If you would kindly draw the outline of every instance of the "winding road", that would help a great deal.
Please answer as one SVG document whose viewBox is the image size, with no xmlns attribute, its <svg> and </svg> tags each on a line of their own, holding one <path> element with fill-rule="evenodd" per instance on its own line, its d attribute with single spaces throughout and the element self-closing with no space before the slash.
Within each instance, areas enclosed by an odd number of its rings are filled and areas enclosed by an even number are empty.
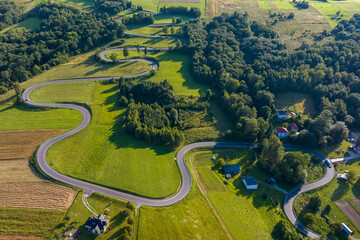
<svg viewBox="0 0 360 240">
<path fill-rule="evenodd" d="M 22 98 L 27 104 L 40 107 L 65 108 L 73 109 L 82 113 L 83 117 L 81 124 L 74 129 L 70 131 L 50 139 L 43 143 L 39 148 L 36 154 L 37 163 L 40 169 L 48 176 L 56 180 L 82 189 L 87 192 L 97 192 L 108 196 L 133 202 L 138 206 L 144 205 L 148 206 L 159 207 L 171 205 L 176 203 L 183 199 L 190 191 L 192 182 L 190 173 L 185 161 L 185 154 L 190 150 L 201 147 L 252 147 L 252 143 L 215 142 L 201 142 L 190 144 L 180 149 L 177 154 L 176 159 L 182 179 L 181 186 L 178 192 L 171 197 L 158 199 L 138 196 L 97 185 L 67 176 L 56 171 L 49 166 L 46 159 L 46 154 L 49 148 L 57 142 L 77 133 L 84 129 L 89 123 L 91 119 L 91 114 L 87 109 L 81 106 L 73 104 L 59 104 L 39 103 L 31 100 L 30 95 L 34 90 L 40 87 L 51 84 L 67 82 L 92 81 L 100 81 L 113 79 L 111 77 L 87 78 L 72 79 L 56 80 L 37 84 L 27 89 L 23 93 Z M 313 232 L 300 223 L 297 219 L 293 209 L 293 202 L 297 196 L 305 192 L 322 186 L 330 182 L 333 178 L 335 174 L 334 168 L 327 167 L 325 176 L 321 179 L 315 182 L 298 187 L 290 191 L 285 198 L 284 203 L 284 212 L 292 224 L 304 234 L 314 238 L 319 236 L 317 233 Z M 123 78 L 130 78 L 142 76 L 149 74 L 154 69 L 158 69 L 159 65 L 151 60 L 138 58 L 140 59 L 133 59 L 121 60 L 117 62 L 130 62 L 141 61 L 149 63 L 151 69 L 145 72 L 127 76 L 123 76 Z M 311 149 L 293 145 L 288 145 L 284 144 L 285 149 L 290 149 L 306 151 L 316 156 L 324 162 L 325 156 Z M 118 48 L 104 51 L 100 55 L 101 59 L 107 62 L 111 62 L 111 60 L 106 58 L 106 54 L 112 51 L 123 50 L 123 48 Z M 168 50 L 168 48 L 147 48 L 150 50 Z M 134 50 L 137 48 L 129 48 L 129 50 Z"/>
</svg>

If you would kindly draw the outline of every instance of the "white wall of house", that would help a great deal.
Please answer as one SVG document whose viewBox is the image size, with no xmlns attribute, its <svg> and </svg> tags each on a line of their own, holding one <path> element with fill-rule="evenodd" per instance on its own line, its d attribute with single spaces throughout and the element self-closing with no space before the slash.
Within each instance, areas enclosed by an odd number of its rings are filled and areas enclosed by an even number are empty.
<svg viewBox="0 0 360 240">
<path fill-rule="evenodd" d="M 254 185 L 247 185 L 245 179 L 243 179 L 243 182 L 247 190 L 257 190 L 258 186 L 258 184 Z"/>
</svg>

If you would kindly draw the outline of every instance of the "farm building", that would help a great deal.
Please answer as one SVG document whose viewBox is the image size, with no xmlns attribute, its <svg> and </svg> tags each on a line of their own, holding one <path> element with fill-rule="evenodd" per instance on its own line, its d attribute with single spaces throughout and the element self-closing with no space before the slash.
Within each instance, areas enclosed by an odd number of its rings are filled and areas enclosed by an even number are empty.
<svg viewBox="0 0 360 240">
<path fill-rule="evenodd" d="M 291 123 L 289 126 L 291 130 L 295 130 L 297 133 L 299 129 L 298 127 L 295 123 Z"/>
<path fill-rule="evenodd" d="M 348 235 L 352 235 L 353 232 L 352 231 L 349 227 L 346 227 L 348 226 L 344 223 L 342 223 L 342 228 L 344 232 Z"/>
<path fill-rule="evenodd" d="M 236 175 L 240 173 L 240 165 L 238 164 L 232 164 L 230 165 L 224 165 L 223 168 L 225 176 L 227 179 L 233 177 L 231 176 Z"/>
<path fill-rule="evenodd" d="M 91 234 L 100 235 L 101 233 L 105 231 L 109 224 L 109 220 L 106 220 L 105 217 L 107 215 L 101 214 L 97 217 L 89 217 L 85 224 L 85 226 Z"/>
<path fill-rule="evenodd" d="M 244 177 L 243 182 L 247 190 L 256 190 L 258 188 L 258 184 L 255 178 L 253 177 Z"/>
<path fill-rule="evenodd" d="M 287 138 L 289 134 L 288 130 L 286 128 L 282 127 L 278 128 L 275 129 L 275 134 L 280 138 Z"/>
<path fill-rule="evenodd" d="M 283 110 L 279 110 L 277 111 L 277 115 L 278 119 L 288 119 L 290 115 L 290 111 L 289 111 L 285 109 Z"/>
</svg>

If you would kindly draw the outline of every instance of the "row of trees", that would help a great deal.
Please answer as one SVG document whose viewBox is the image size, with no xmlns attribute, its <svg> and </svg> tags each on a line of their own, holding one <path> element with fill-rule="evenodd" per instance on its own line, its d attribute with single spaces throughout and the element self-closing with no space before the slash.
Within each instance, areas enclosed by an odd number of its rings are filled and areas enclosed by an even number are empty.
<svg viewBox="0 0 360 240">
<path fill-rule="evenodd" d="M 42 20 L 42 24 L 38 29 L 29 32 L 23 31 L 10 31 L 0 34 L 0 86 L 11 88 L 15 82 L 24 82 L 29 78 L 62 63 L 68 61 L 69 57 L 76 55 L 89 49 L 114 40 L 119 37 L 123 37 L 125 27 L 121 24 L 115 22 L 108 18 L 103 18 L 103 15 L 96 15 L 83 12 L 77 8 L 59 4 L 48 3 L 41 5 L 32 11 Z"/>
<path fill-rule="evenodd" d="M 130 17 L 125 17 L 122 19 L 122 23 L 126 25 L 139 24 L 153 24 L 155 20 L 152 14 L 146 14 L 142 12 L 140 12 L 135 14 L 134 14 Z"/>
<path fill-rule="evenodd" d="M 199 8 L 196 8 L 192 7 L 189 9 L 186 7 L 178 6 L 174 6 L 168 7 L 164 6 L 160 8 L 160 13 L 167 14 L 172 14 L 187 15 L 195 18 L 199 18 L 201 16 L 201 12 Z"/>
<path fill-rule="evenodd" d="M 95 6 L 101 11 L 106 13 L 110 15 L 114 15 L 121 12 L 126 9 L 132 7 L 132 2 L 130 2 L 126 0 L 94 0 Z"/>
</svg>

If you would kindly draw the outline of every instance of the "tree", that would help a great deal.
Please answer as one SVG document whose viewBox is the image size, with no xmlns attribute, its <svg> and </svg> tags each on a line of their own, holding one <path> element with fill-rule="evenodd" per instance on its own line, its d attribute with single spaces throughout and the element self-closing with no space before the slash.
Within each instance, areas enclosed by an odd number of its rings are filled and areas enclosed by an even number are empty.
<svg viewBox="0 0 360 240">
<path fill-rule="evenodd" d="M 127 201 L 126 206 L 126 207 L 132 211 L 136 210 L 135 209 L 135 208 L 134 204 L 129 201 Z"/>
<path fill-rule="evenodd" d="M 174 48 L 179 49 L 182 47 L 182 44 L 180 40 L 177 40 L 176 45 L 177 46 Z"/>
<path fill-rule="evenodd" d="M 110 55 L 110 59 L 114 64 L 116 62 L 117 58 L 117 54 L 115 53 L 111 53 Z"/>
<path fill-rule="evenodd" d="M 173 124 L 173 125 L 177 125 L 178 121 L 178 113 L 177 109 L 173 108 L 170 110 L 170 117 Z"/>
<path fill-rule="evenodd" d="M 147 55 L 148 51 L 147 46 L 145 46 L 144 49 L 144 54 Z"/>
<path fill-rule="evenodd" d="M 124 47 L 123 50 L 123 54 L 125 58 L 129 56 L 129 51 L 127 47 Z"/>
<path fill-rule="evenodd" d="M 140 54 L 140 48 L 139 43 L 136 47 L 138 54 L 139 56 Z"/>
<path fill-rule="evenodd" d="M 128 105 L 128 101 L 126 97 L 125 96 L 121 96 L 121 97 L 119 102 L 121 106 L 126 107 Z"/>
<path fill-rule="evenodd" d="M 226 163 L 224 159 L 223 158 L 219 158 L 216 162 L 215 167 L 219 169 L 223 167 Z"/>
<path fill-rule="evenodd" d="M 263 145 L 263 149 L 260 157 L 260 161 L 265 162 L 267 162 L 270 166 L 273 165 L 278 165 L 283 159 L 285 154 L 283 146 L 279 138 L 274 135 L 271 135 L 269 139 L 264 139 Z"/>
<path fill-rule="evenodd" d="M 175 31 L 174 27 L 171 27 L 171 35 L 174 35 L 175 33 Z"/>
<path fill-rule="evenodd" d="M 357 178 L 356 172 L 353 170 L 349 170 L 348 174 L 347 172 L 348 181 L 353 184 Z"/>
<path fill-rule="evenodd" d="M 166 34 L 168 34 L 169 30 L 168 25 L 167 27 L 166 25 L 162 27 L 162 31 Z"/>
<path fill-rule="evenodd" d="M 127 222 L 129 225 L 133 225 L 134 223 L 134 219 L 133 218 L 129 216 L 127 220 Z"/>
<path fill-rule="evenodd" d="M 315 196 L 311 197 L 309 201 L 308 206 L 312 211 L 316 213 L 319 209 L 321 205 L 322 202 L 319 196 Z"/>
<path fill-rule="evenodd" d="M 0 95 L 1 95 L 7 92 L 8 90 L 6 87 L 2 86 L 0 86 Z"/>
<path fill-rule="evenodd" d="M 303 218 L 303 223 L 306 225 L 310 225 L 314 223 L 315 219 L 315 218 L 314 214 L 310 213 L 306 213 Z"/>
<path fill-rule="evenodd" d="M 109 215 L 110 213 L 110 209 L 106 208 L 105 207 L 104 213 L 105 215 Z"/>
</svg>

